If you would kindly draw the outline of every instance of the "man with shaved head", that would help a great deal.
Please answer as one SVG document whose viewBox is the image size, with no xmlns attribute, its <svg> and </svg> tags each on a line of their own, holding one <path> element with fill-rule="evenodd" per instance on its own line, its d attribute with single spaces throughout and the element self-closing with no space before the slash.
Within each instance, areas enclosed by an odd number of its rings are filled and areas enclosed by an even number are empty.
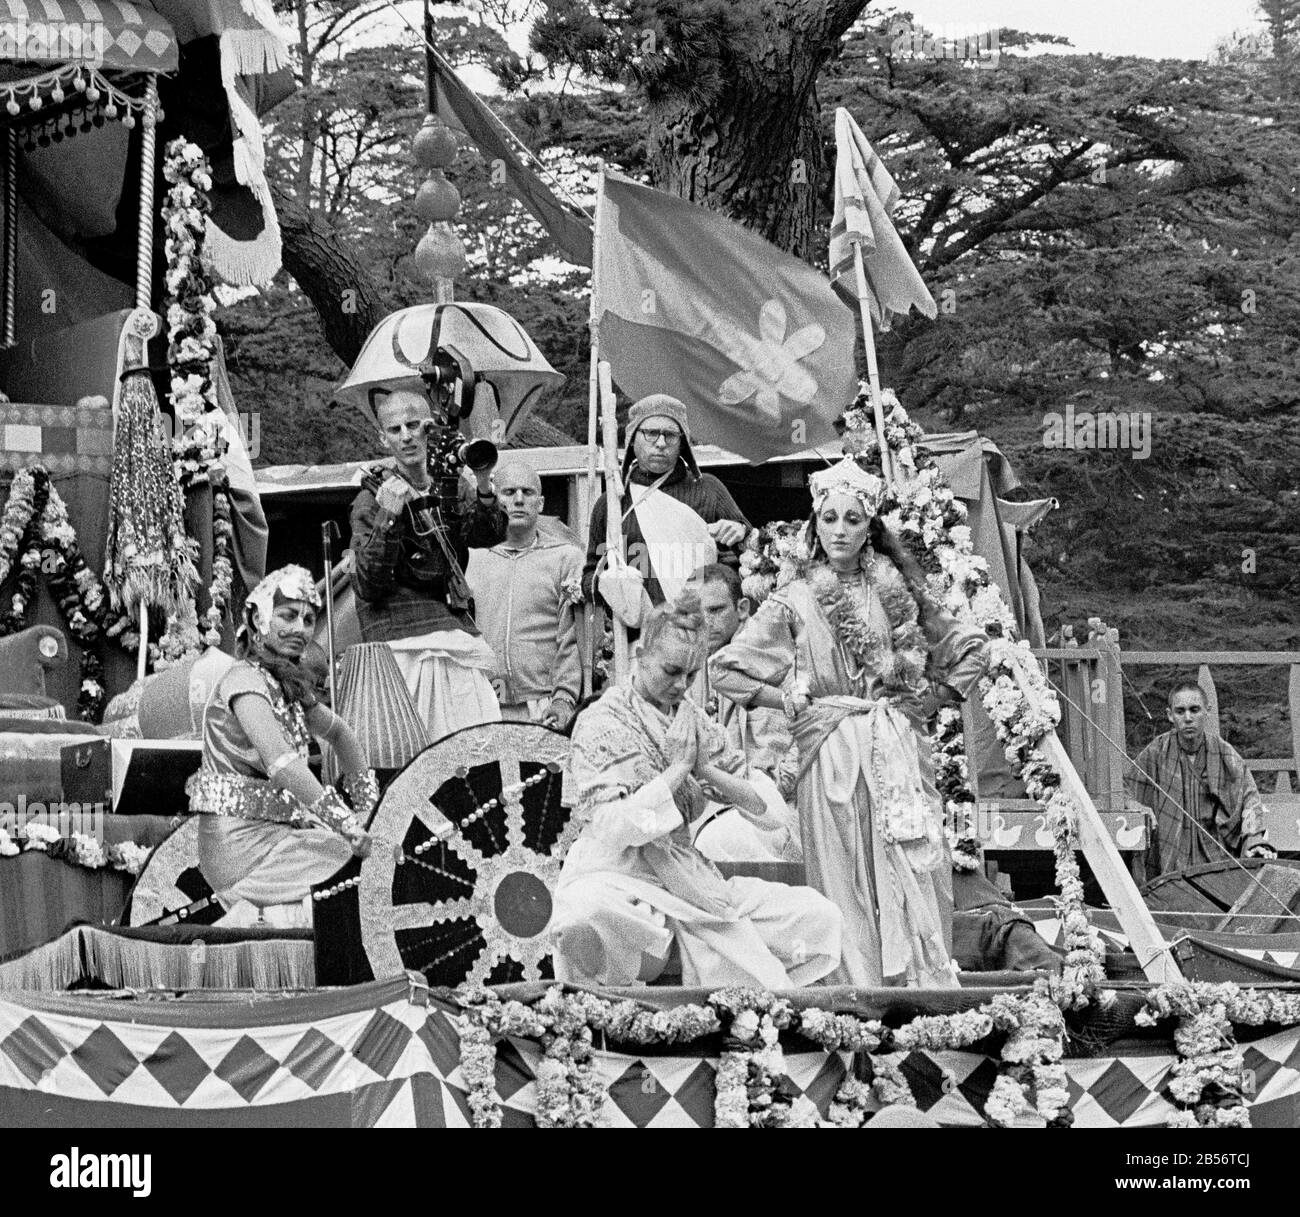
<svg viewBox="0 0 1300 1217">
<path fill-rule="evenodd" d="M 496 470 L 495 485 L 508 522 L 504 541 L 489 548 L 472 550 L 467 576 L 475 598 L 477 621 L 497 660 L 492 677 L 504 720 L 541 722 L 562 730 L 569 724 L 582 687 L 575 610 L 580 601 L 583 554 L 577 546 L 539 532 L 538 523 L 544 501 L 538 473 L 518 458 L 507 457 Z"/>
<path fill-rule="evenodd" d="M 492 545 L 505 535 L 506 523 L 486 469 L 475 472 L 476 488 L 462 479 L 459 519 L 445 521 L 428 466 L 428 434 L 434 423 L 430 401 L 422 391 L 399 389 L 379 397 L 375 405 L 379 442 L 391 459 L 371 468 L 352 507 L 352 545 L 359 625 L 365 642 L 385 642 L 392 648 L 405 681 L 433 739 L 475 723 L 500 719 L 497 704 L 488 676 L 494 664 L 492 652 L 477 630 L 464 593 L 464 570 L 470 546 Z"/>
</svg>

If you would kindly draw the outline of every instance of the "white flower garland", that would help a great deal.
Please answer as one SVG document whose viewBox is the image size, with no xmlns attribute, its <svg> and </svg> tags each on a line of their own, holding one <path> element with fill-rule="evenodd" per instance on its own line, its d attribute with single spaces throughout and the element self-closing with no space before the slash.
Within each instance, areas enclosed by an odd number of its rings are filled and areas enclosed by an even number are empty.
<svg viewBox="0 0 1300 1217">
<path fill-rule="evenodd" d="M 209 482 L 213 495 L 213 573 L 208 587 L 209 605 L 201 622 L 169 621 L 167 634 L 155 652 L 166 666 L 207 646 L 217 646 L 233 589 L 233 530 L 227 478 L 222 458 L 227 448 L 213 378 L 217 330 L 213 316 L 216 306 L 204 257 L 212 177 L 205 153 L 196 145 L 180 137 L 166 147 L 163 176 L 170 185 L 163 209 L 167 262 L 166 281 L 171 397 L 176 427 L 173 451 L 179 483 L 184 487 Z"/>
<path fill-rule="evenodd" d="M 34 821 L 26 824 L 17 839 L 4 829 L 0 827 L 0 857 L 17 855 L 22 848 L 27 852 L 43 852 L 72 864 L 89 869 L 102 869 L 106 867 L 133 875 L 140 873 L 151 851 L 146 847 L 130 842 L 115 844 L 105 848 L 102 842 L 90 834 L 74 832 L 65 837 L 55 826 Z M 24 844 L 21 848 L 17 840 L 22 840 Z"/>
</svg>

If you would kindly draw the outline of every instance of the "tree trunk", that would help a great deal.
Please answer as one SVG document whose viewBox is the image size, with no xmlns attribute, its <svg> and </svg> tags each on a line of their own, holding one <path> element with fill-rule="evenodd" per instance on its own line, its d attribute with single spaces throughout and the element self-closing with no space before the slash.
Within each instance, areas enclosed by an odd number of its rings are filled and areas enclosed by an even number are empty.
<svg viewBox="0 0 1300 1217">
<path fill-rule="evenodd" d="M 281 191 L 275 191 L 275 205 L 282 232 L 284 266 L 311 301 L 320 318 L 326 340 L 340 359 L 351 366 L 369 333 L 387 312 L 384 297 L 346 241 L 318 216 Z"/>
<path fill-rule="evenodd" d="M 751 40 L 728 48 L 733 61 L 725 66 L 729 84 L 707 107 L 697 108 L 671 97 L 651 108 L 648 157 L 655 186 L 730 216 L 796 256 L 809 256 L 816 212 L 816 185 L 825 166 L 814 83 L 827 60 L 836 53 L 840 37 L 869 0 L 846 0 L 830 6 L 822 0 L 799 0 L 798 4 L 766 5 L 762 29 Z"/>
</svg>

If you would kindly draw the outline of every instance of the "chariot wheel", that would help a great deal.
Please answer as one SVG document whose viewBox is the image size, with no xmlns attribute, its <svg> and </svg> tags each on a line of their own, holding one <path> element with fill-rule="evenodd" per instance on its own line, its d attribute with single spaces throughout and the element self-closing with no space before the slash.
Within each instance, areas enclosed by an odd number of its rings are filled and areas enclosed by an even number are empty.
<svg viewBox="0 0 1300 1217">
<path fill-rule="evenodd" d="M 477 725 L 446 736 L 419 754 L 389 785 L 370 826 L 375 849 L 361 865 L 358 896 L 362 943 L 372 971 L 377 978 L 406 970 L 422 971 L 431 984 L 490 983 L 550 979 L 553 975 L 549 934 L 554 892 L 563 859 L 581 829 L 571 812 L 566 770 L 570 744 L 564 735 L 538 724 L 506 722 Z"/>
<path fill-rule="evenodd" d="M 187 909 L 183 920 L 198 924 L 209 924 L 222 916 L 224 911 L 219 904 L 213 903 L 190 915 L 188 911 L 195 904 L 212 895 L 211 888 L 203 878 L 198 865 L 198 816 L 188 816 L 151 851 L 128 896 L 121 920 L 122 924 L 135 927 L 157 923 L 165 917 Z"/>
</svg>

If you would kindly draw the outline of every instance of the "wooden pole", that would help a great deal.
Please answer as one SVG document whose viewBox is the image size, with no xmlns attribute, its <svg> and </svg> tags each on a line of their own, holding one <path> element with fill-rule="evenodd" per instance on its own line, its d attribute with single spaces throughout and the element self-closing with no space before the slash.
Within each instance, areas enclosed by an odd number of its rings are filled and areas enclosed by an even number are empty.
<svg viewBox="0 0 1300 1217">
<path fill-rule="evenodd" d="M 621 566 L 625 559 L 621 504 L 623 487 L 618 464 L 616 410 L 616 399 L 613 391 L 610 365 L 602 360 L 598 367 L 598 380 L 601 401 L 605 464 L 606 526 L 606 547 L 607 561 L 616 561 Z M 622 682 L 629 669 L 629 649 L 626 627 L 616 614 L 610 614 L 615 644 L 614 663 L 615 680 Z"/>
<path fill-rule="evenodd" d="M 156 75 L 147 76 L 142 126 L 141 167 L 137 237 L 137 254 L 135 303 L 137 309 L 150 310 L 152 301 L 152 276 L 154 237 L 154 190 L 157 140 L 156 119 L 158 96 Z M 137 658 L 137 680 L 143 680 L 146 671 L 148 649 L 149 623 L 147 604 L 142 600 L 139 607 L 139 650 Z M 147 366 L 147 337 L 141 337 L 141 366 Z"/>
<path fill-rule="evenodd" d="M 858 299 L 868 366 L 869 393 L 881 456 L 882 474 L 888 487 L 894 483 L 892 460 L 885 438 L 883 407 L 877 359 L 868 299 L 869 294 L 860 242 L 854 242 L 854 259 Z"/>
<path fill-rule="evenodd" d="M 16 128 L 10 127 L 6 130 L 5 208 L 3 238 L 4 246 L 4 275 L 3 336 L 1 345 L 6 349 L 14 347 L 16 339 L 16 270 L 18 244 L 17 239 L 17 186 L 18 134 Z"/>
</svg>

